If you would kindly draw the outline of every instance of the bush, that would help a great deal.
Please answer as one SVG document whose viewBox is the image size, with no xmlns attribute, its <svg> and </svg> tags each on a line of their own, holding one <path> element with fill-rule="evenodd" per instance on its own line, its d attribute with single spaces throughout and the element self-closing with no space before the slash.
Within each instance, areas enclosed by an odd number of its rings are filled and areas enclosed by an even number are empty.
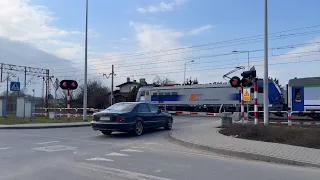
<svg viewBox="0 0 320 180">
<path fill-rule="evenodd" d="M 295 127 L 289 128 L 282 126 L 267 126 L 259 125 L 257 126 L 253 125 L 249 125 L 235 124 L 231 126 L 220 130 L 220 133 L 226 135 L 230 136 L 231 135 L 236 136 L 236 135 L 240 138 L 254 140 L 269 142 L 288 144 L 293 145 L 320 149 L 320 129 L 315 128 L 301 127 Z"/>
</svg>

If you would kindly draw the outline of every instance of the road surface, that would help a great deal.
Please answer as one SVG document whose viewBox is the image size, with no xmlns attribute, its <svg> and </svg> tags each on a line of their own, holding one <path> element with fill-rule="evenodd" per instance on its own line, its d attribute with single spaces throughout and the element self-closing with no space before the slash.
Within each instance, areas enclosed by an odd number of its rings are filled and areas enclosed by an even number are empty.
<svg viewBox="0 0 320 180">
<path fill-rule="evenodd" d="M 34 180 L 86 180 L 90 179 L 105 180 L 126 180 L 130 179 L 139 180 L 234 180 L 280 180 L 312 180 L 318 180 L 320 176 L 320 170 L 311 168 L 304 168 L 261 162 L 243 160 L 187 148 L 174 143 L 168 138 L 169 131 L 161 130 L 146 133 L 139 137 L 134 137 L 120 132 L 110 136 L 105 136 L 98 132 L 93 131 L 90 127 L 79 127 L 75 128 L 48 129 L 16 130 L 0 130 L 0 179 L 7 180 L 15 179 Z M 172 131 L 177 131 L 195 124 L 211 121 L 217 121 L 218 119 L 210 117 L 193 118 L 187 117 L 175 117 L 175 119 Z"/>
</svg>

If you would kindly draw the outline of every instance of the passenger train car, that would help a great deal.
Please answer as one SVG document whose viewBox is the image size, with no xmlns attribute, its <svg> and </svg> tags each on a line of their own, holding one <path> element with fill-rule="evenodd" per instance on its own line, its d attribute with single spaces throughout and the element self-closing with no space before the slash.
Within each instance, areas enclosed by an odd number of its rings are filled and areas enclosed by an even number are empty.
<svg viewBox="0 0 320 180">
<path fill-rule="evenodd" d="M 287 86 L 288 92 L 287 98 L 288 100 L 288 107 L 292 109 L 292 111 L 320 111 L 320 77 L 310 77 L 308 78 L 301 78 L 297 79 L 297 78 L 289 80 L 289 82 Z"/>
<path fill-rule="evenodd" d="M 138 90 L 136 101 L 142 102 L 146 102 L 154 104 L 158 106 L 163 109 L 175 111 L 193 111 L 200 112 L 198 111 L 209 112 L 219 112 L 220 106 L 222 105 L 224 111 L 240 111 L 240 89 L 234 88 L 229 85 L 231 84 L 197 84 L 195 85 L 180 85 L 172 86 L 152 87 L 148 86 L 142 87 Z M 281 91 L 278 85 L 273 82 L 274 81 L 269 81 L 268 88 L 269 86 L 269 104 L 270 110 L 275 110 L 280 111 L 284 109 L 283 99 Z M 263 110 L 262 109 L 263 101 L 263 80 L 258 80 L 258 99 L 259 109 Z M 253 110 L 253 85 L 251 88 L 251 100 L 248 106 L 249 110 Z"/>
</svg>

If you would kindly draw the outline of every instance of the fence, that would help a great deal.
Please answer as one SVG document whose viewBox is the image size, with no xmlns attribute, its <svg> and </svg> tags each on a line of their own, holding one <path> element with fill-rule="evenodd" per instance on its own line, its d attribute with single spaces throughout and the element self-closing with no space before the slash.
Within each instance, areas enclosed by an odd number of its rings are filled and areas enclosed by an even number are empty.
<svg viewBox="0 0 320 180">
<path fill-rule="evenodd" d="M 292 115 L 297 114 L 301 115 L 310 114 L 319 114 L 320 116 L 320 111 L 268 111 L 271 113 L 282 113 L 286 115 L 286 121 L 276 120 L 278 121 L 269 121 L 270 124 L 277 124 L 275 125 L 287 124 L 290 129 L 293 125 L 303 125 L 316 126 L 320 126 L 320 122 L 312 121 L 306 122 L 298 121 L 294 122 L 292 118 Z M 179 115 L 192 115 L 205 116 L 218 117 L 222 117 L 223 113 L 234 113 L 232 112 L 222 112 L 221 107 L 219 113 L 198 112 L 178 111 L 162 111 L 170 114 Z M 241 120 L 242 123 L 247 123 L 249 120 L 249 115 L 250 113 L 254 113 L 255 111 L 248 111 L 246 119 L 246 121 L 243 121 L 244 118 L 241 117 L 241 114 L 239 120 Z M 255 124 L 257 124 L 259 123 L 255 117 Z M 258 113 L 263 113 L 263 111 L 256 111 Z"/>
<path fill-rule="evenodd" d="M 56 117 L 60 118 L 64 117 L 68 117 L 68 110 L 70 110 L 70 117 L 76 117 L 74 118 L 82 117 L 83 115 L 83 108 L 36 108 L 35 111 L 34 115 L 37 116 L 48 117 L 53 114 Z M 89 108 L 87 108 L 87 116 L 92 116 L 93 114 L 93 113 L 101 111 L 99 109 Z"/>
</svg>

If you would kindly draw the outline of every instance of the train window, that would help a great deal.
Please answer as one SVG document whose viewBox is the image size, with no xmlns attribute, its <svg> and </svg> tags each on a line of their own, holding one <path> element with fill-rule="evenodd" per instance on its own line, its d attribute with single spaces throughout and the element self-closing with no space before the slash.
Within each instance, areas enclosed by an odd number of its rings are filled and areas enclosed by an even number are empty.
<svg viewBox="0 0 320 180">
<path fill-rule="evenodd" d="M 295 101 L 297 102 L 301 102 L 301 89 L 295 89 Z"/>
<path fill-rule="evenodd" d="M 157 96 L 157 93 L 153 93 L 152 96 Z"/>
<path fill-rule="evenodd" d="M 165 95 L 170 95 L 170 92 L 166 92 Z"/>
<path fill-rule="evenodd" d="M 163 93 L 159 93 L 159 95 L 163 95 Z"/>
<path fill-rule="evenodd" d="M 258 87 L 258 93 L 263 93 L 263 87 Z M 254 93 L 254 88 L 251 88 L 250 92 L 251 90 L 251 93 Z"/>
<path fill-rule="evenodd" d="M 178 95 L 178 93 L 176 92 L 172 92 L 172 95 Z"/>
<path fill-rule="evenodd" d="M 149 91 L 146 91 L 145 95 L 146 93 L 146 96 L 149 96 Z"/>
</svg>

